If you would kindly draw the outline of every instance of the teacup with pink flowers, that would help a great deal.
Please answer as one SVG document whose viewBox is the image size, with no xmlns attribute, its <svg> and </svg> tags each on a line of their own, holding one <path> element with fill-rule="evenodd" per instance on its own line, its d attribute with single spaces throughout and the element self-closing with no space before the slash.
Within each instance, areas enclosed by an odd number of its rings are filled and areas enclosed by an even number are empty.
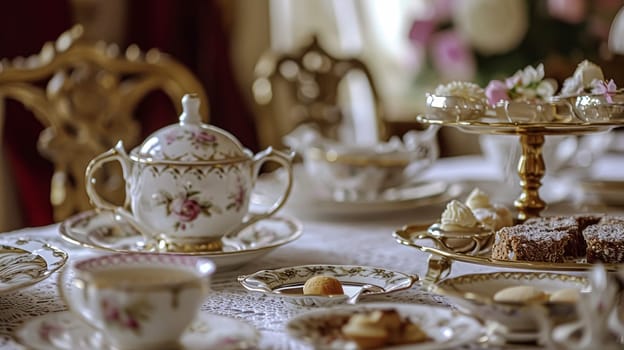
<svg viewBox="0 0 624 350">
<path fill-rule="evenodd" d="M 73 274 L 69 274 L 70 269 L 65 269 L 59 276 L 59 291 L 73 313 L 104 336 L 117 349 L 178 349 L 180 337 L 195 317 L 202 303 L 209 292 L 210 279 L 215 270 L 215 264 L 208 259 L 185 255 L 146 253 L 132 253 L 101 256 L 76 262 L 71 268 Z"/>
<path fill-rule="evenodd" d="M 164 128 L 154 133 L 140 145 L 127 154 L 121 141 L 112 149 L 94 158 L 87 167 L 87 193 L 97 208 L 113 210 L 127 219 L 149 240 L 157 243 L 169 251 L 196 251 L 220 249 L 222 236 L 233 231 L 237 231 L 261 219 L 273 215 L 285 202 L 289 194 L 292 178 L 292 162 L 293 154 L 279 151 L 269 148 L 254 155 L 242 146 L 234 136 L 224 130 L 202 123 L 199 113 L 199 99 L 193 95 L 187 95 L 182 99 L 183 109 L 179 123 Z M 249 214 L 250 196 L 261 166 L 268 161 L 272 161 L 285 168 L 288 174 L 283 193 L 269 209 L 262 213 Z M 96 192 L 94 182 L 96 171 L 109 161 L 118 161 L 121 165 L 126 185 L 126 202 L 124 206 L 117 206 L 107 201 Z"/>
</svg>

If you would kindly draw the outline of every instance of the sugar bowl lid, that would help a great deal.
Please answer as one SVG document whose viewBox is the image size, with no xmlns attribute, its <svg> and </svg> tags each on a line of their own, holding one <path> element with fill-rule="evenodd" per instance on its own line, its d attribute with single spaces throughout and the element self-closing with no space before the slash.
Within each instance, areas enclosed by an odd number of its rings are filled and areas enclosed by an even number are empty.
<svg viewBox="0 0 624 350">
<path fill-rule="evenodd" d="M 217 127 L 203 123 L 199 112 L 200 100 L 197 94 L 185 94 L 182 99 L 183 111 L 179 117 L 179 123 L 170 125 L 158 130 L 152 134 L 139 146 L 131 152 L 131 158 L 140 162 L 189 163 L 217 163 L 241 161 L 249 158 L 249 153 L 233 135 L 226 131 Z"/>
</svg>

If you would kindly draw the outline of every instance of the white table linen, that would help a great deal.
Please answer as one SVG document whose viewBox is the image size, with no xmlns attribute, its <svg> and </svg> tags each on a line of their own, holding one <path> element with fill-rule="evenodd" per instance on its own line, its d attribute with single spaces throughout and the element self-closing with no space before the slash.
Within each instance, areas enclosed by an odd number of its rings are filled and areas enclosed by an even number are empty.
<svg viewBox="0 0 624 350">
<path fill-rule="evenodd" d="M 378 216 L 372 215 L 339 219 L 306 218 L 285 208 L 283 214 L 297 216 L 304 224 L 304 233 L 300 239 L 277 249 L 269 254 L 234 271 L 217 274 L 213 279 L 212 292 L 201 307 L 201 311 L 242 319 L 254 325 L 262 334 L 259 349 L 308 349 L 285 333 L 285 324 L 290 318 L 310 309 L 283 303 L 282 299 L 267 297 L 262 294 L 247 291 L 235 280 L 238 275 L 251 273 L 261 269 L 282 267 L 306 264 L 350 264 L 376 266 L 412 274 L 425 275 L 427 255 L 409 247 L 398 245 L 391 236 L 393 230 L 409 223 L 429 221 L 438 217 L 443 209 L 444 202 L 436 206 L 412 209 Z M 58 297 L 55 274 L 49 278 L 23 290 L 0 296 L 0 350 L 22 349 L 11 337 L 15 329 L 31 318 L 51 312 L 66 310 L 66 306 Z M 496 180 L 501 174 L 495 165 L 487 163 L 484 158 L 471 156 L 441 159 L 423 176 L 428 179 L 458 181 L 462 179 L 483 180 Z M 69 252 L 71 263 L 84 257 L 100 254 L 93 250 L 78 247 L 62 240 L 58 233 L 58 224 L 43 227 L 29 228 L 4 234 L 14 236 L 39 237 Z M 377 300 L 431 304 L 448 304 L 445 298 L 422 291 L 416 285 L 411 289 L 372 299 Z M 484 266 L 454 263 L 451 275 L 490 271 L 494 269 Z M 562 211 L 570 210 L 569 206 L 562 205 L 551 209 L 556 212 L 558 207 Z M 598 171 L 609 172 L 609 161 L 603 170 L 598 165 Z"/>
</svg>

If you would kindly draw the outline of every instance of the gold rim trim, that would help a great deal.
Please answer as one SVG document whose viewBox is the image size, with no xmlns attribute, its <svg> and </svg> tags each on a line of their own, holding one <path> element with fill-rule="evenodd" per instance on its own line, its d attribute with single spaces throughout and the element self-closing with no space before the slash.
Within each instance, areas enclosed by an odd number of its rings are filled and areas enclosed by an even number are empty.
<svg viewBox="0 0 624 350">
<path fill-rule="evenodd" d="M 444 120 L 431 118 L 426 115 L 420 115 L 416 117 L 417 121 L 425 124 L 456 127 L 466 132 L 472 133 L 489 134 L 507 134 L 514 135 L 530 133 L 532 134 L 553 135 L 568 134 L 583 134 L 610 130 L 614 128 L 624 126 L 624 120 L 620 121 L 604 121 L 586 122 L 582 121 L 560 122 L 536 122 L 532 123 L 522 122 L 487 121 L 475 119 L 471 120 Z"/>
</svg>

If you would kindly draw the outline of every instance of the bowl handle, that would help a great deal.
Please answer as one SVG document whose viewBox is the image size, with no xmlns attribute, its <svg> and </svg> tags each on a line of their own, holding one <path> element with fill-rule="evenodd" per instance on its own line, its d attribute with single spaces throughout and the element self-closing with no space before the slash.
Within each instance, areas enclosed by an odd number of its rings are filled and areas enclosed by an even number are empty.
<svg viewBox="0 0 624 350">
<path fill-rule="evenodd" d="M 285 169 L 287 173 L 286 186 L 280 196 L 267 211 L 257 213 L 250 213 L 243 223 L 241 229 L 254 223 L 260 220 L 271 216 L 283 206 L 289 195 L 292 187 L 293 173 L 292 161 L 294 157 L 295 153 L 291 151 L 284 152 L 268 147 L 268 148 L 256 154 L 253 158 L 252 179 L 252 183 L 254 186 L 259 175 L 259 173 L 263 164 L 270 161 L 275 162 Z"/>
<path fill-rule="evenodd" d="M 129 207 L 130 199 L 128 191 L 126 189 L 126 197 L 124 203 L 124 207 L 114 205 L 99 195 L 95 187 L 96 180 L 94 176 L 95 172 L 106 163 L 112 161 L 117 161 L 120 163 L 124 180 L 127 183 L 130 176 L 131 166 L 130 159 L 126 152 L 122 141 L 118 141 L 114 147 L 91 160 L 87 166 L 85 174 L 86 178 L 86 191 L 90 200 L 96 208 L 110 210 L 123 217 L 128 220 L 131 225 L 149 242 L 154 237 L 147 228 L 136 220 L 134 217 L 125 207 Z"/>
</svg>

